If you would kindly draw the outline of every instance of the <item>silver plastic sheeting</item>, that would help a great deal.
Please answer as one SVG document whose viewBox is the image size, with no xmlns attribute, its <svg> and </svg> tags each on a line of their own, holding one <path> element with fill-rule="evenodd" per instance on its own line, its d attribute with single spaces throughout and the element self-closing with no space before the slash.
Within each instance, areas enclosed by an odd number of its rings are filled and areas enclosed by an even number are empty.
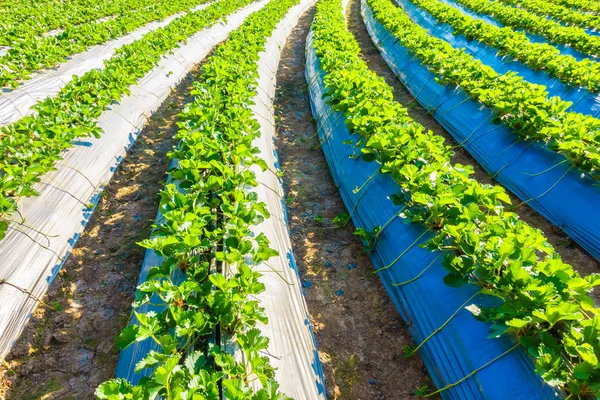
<svg viewBox="0 0 600 400">
<path fill-rule="evenodd" d="M 17 286 L 25 289 L 39 297 L 45 293 L 83 230 L 93 210 L 82 205 L 97 202 L 103 185 L 109 181 L 116 167 L 138 135 L 152 112 L 156 110 L 167 97 L 171 89 L 178 84 L 193 66 L 201 61 L 215 45 L 226 38 L 230 31 L 238 27 L 248 15 L 264 5 L 265 0 L 250 5 L 227 17 L 226 21 L 194 35 L 183 45 L 162 59 L 158 65 L 132 88 L 130 95 L 101 115 L 98 122 L 104 133 L 99 139 L 91 138 L 78 140 L 71 149 L 64 152 L 62 161 L 57 164 L 57 170 L 43 176 L 42 181 L 34 187 L 41 196 L 20 200 L 19 208 L 28 225 L 40 231 L 56 237 L 48 238 L 22 227 L 32 238 L 44 246 L 37 244 L 20 232 L 11 228 L 0 244 L 0 277 Z M 0 285 L 0 357 L 5 357 L 19 336 L 37 304 L 31 297 L 7 285 Z"/>
<path fill-rule="evenodd" d="M 273 142 L 275 130 L 273 99 L 276 87 L 276 76 L 282 50 L 289 35 L 303 13 L 313 4 L 316 0 L 304 0 L 298 5 L 293 7 L 277 27 L 266 43 L 265 50 L 260 56 L 258 90 L 253 110 L 261 128 L 262 135 L 253 142 L 260 151 L 260 157 L 265 160 L 270 169 L 263 172 L 257 165 L 253 168 L 259 185 L 252 190 L 257 192 L 259 200 L 267 205 L 271 217 L 252 229 L 256 235 L 262 233 L 269 239 L 272 248 L 278 251 L 279 255 L 270 259 L 268 264 L 262 264 L 255 267 L 264 274 L 261 280 L 265 285 L 266 291 L 257 296 L 269 319 L 269 324 L 258 326 L 263 334 L 270 339 L 268 351 L 272 356 L 270 362 L 277 368 L 276 379 L 280 385 L 282 392 L 297 400 L 313 400 L 326 398 L 323 374 L 316 347 L 294 257 L 289 235 L 282 184 L 276 173 L 279 165 Z"/>
<path fill-rule="evenodd" d="M 94 69 L 101 69 L 104 65 L 104 61 L 110 59 L 118 48 L 140 39 L 148 33 L 166 26 L 173 20 L 182 16 L 187 13 L 177 13 L 161 21 L 154 21 L 138 29 L 131 33 L 114 40 L 92 47 L 86 51 L 75 55 L 55 69 L 50 69 L 37 73 L 33 73 L 31 78 L 14 90 L 0 94 L 0 127 L 16 121 L 25 116 L 33 113 L 32 106 L 43 99 L 57 95 L 62 88 L 76 75 L 80 76 Z M 193 8 L 189 12 L 198 11 L 205 8 L 210 4 L 202 4 Z"/>
</svg>

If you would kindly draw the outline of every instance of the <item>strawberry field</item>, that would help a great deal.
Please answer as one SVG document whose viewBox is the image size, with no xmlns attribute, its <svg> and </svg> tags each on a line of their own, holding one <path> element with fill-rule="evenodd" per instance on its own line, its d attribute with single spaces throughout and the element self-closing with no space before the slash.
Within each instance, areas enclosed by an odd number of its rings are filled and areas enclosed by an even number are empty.
<svg viewBox="0 0 600 400">
<path fill-rule="evenodd" d="M 600 7 L 588 0 L 47 0 L 0 1 L 0 259 L 0 399 L 410 399 L 600 399 L 600 97 Z"/>
</svg>

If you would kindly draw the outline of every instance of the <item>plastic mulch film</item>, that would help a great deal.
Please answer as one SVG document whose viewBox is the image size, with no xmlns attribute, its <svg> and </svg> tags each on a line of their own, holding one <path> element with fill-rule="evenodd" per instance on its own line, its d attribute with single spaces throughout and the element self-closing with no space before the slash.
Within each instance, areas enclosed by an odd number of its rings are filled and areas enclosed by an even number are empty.
<svg viewBox="0 0 600 400">
<path fill-rule="evenodd" d="M 413 21 L 423 27 L 430 35 L 448 42 L 455 48 L 464 50 L 469 54 L 483 63 L 493 68 L 497 73 L 502 74 L 511 71 L 515 72 L 529 82 L 545 86 L 550 96 L 559 96 L 562 100 L 574 103 L 568 110 L 596 117 L 600 116 L 600 94 L 591 92 L 584 88 L 562 83 L 560 79 L 551 77 L 546 71 L 535 70 L 508 56 L 502 56 L 498 54 L 498 49 L 487 45 L 477 40 L 470 40 L 461 34 L 454 35 L 452 25 L 438 22 L 431 14 L 407 0 L 393 0 L 400 5 Z M 457 5 L 446 0 L 439 0 L 445 3 L 458 7 Z M 470 15 L 477 19 L 482 19 L 482 17 Z M 567 48 L 572 52 L 573 48 Z M 586 56 L 576 57 L 580 59 Z"/>
<path fill-rule="evenodd" d="M 99 45 L 93 46 L 85 52 L 73 56 L 56 68 L 33 73 L 31 79 L 27 80 L 17 88 L 0 94 L 0 127 L 16 121 L 32 113 L 31 107 L 43 99 L 57 95 L 62 88 L 76 75 L 80 76 L 94 69 L 103 68 L 104 62 L 112 57 L 117 49 L 138 40 L 148 33 L 166 26 L 172 21 L 186 13 L 177 13 L 162 20 L 149 23 L 131 33 L 119 38 Z M 198 11 L 207 7 L 210 4 L 202 4 L 191 9 L 190 12 Z"/>
<path fill-rule="evenodd" d="M 484 296 L 474 296 L 478 289 L 471 285 L 458 288 L 447 287 L 442 280 L 447 273 L 441 264 L 440 252 L 431 252 L 414 245 L 428 240 L 424 226 L 403 221 L 400 217 L 393 218 L 400 210 L 388 197 L 400 190 L 390 176 L 376 173 L 380 165 L 363 161 L 355 155 L 356 148 L 343 142 L 357 138 L 346 129 L 344 115 L 333 111 L 322 97 L 324 92 L 323 73 L 312 45 L 312 33 L 307 42 L 306 78 L 308 82 L 311 105 L 324 152 L 336 184 L 356 226 L 370 231 L 391 221 L 378 239 L 370 258 L 377 269 L 393 264 L 378 273 L 397 310 L 409 325 L 409 329 L 417 345 L 441 327 L 419 350 L 423 360 L 435 384 L 439 389 L 455 383 L 476 370 L 480 370 L 457 385 L 440 392 L 445 399 L 541 400 L 555 398 L 555 393 L 535 373 L 533 364 L 523 349 L 506 337 L 487 339 L 489 326 L 476 320 L 464 307 L 472 303 L 487 305 L 494 299 Z M 415 281 L 400 285 L 394 285 L 409 280 Z M 356 187 L 364 187 L 355 194 Z M 404 256 L 394 262 L 404 252 Z"/>
<path fill-rule="evenodd" d="M 251 190 L 257 192 L 259 200 L 266 204 L 271 216 L 260 224 L 252 228 L 254 234 L 263 233 L 269 240 L 272 248 L 278 251 L 279 255 L 271 258 L 268 262 L 255 266 L 263 275 L 260 281 L 265 284 L 266 291 L 256 296 L 269 319 L 269 323 L 257 326 L 269 340 L 268 352 L 272 366 L 276 368 L 276 379 L 282 392 L 297 400 L 325 399 L 324 378 L 296 266 L 289 235 L 282 184 L 276 173 L 279 165 L 273 143 L 275 128 L 273 101 L 276 85 L 276 75 L 281 53 L 287 38 L 303 13 L 316 1 L 306 0 L 291 8 L 286 16 L 278 25 L 266 44 L 265 51 L 260 54 L 258 84 L 253 111 L 261 129 L 262 136 L 253 143 L 260 151 L 259 155 L 270 168 L 263 172 L 259 167 L 253 167 L 259 185 Z M 135 364 L 151 349 L 156 349 L 152 340 L 147 340 L 133 345 L 121 352 L 117 369 L 117 376 L 136 382 L 144 375 L 134 373 Z M 150 249 L 146 254 L 139 283 L 145 281 L 149 268 L 160 264 L 161 259 Z M 220 342 L 230 351 L 235 352 L 235 348 L 222 337 Z M 257 390 L 261 384 L 257 380 L 252 383 Z M 179 281 L 184 277 L 180 274 L 175 278 Z M 236 357 L 242 358 L 241 352 L 236 352 Z M 152 372 L 145 369 L 145 374 Z"/>
<path fill-rule="evenodd" d="M 266 291 L 257 296 L 269 319 L 269 324 L 259 326 L 264 335 L 270 339 L 268 351 L 276 357 L 271 357 L 271 364 L 277 368 L 276 379 L 281 386 L 282 392 L 297 400 L 314 400 L 326 398 L 325 386 L 323 374 L 294 256 L 289 234 L 284 193 L 281 180 L 277 175 L 279 164 L 274 144 L 275 126 L 273 101 L 275 94 L 277 72 L 282 50 L 289 35 L 301 16 L 317 0 L 302 0 L 300 4 L 290 9 L 289 13 L 278 25 L 266 44 L 264 52 L 260 54 L 258 92 L 253 110 L 260 125 L 262 135 L 253 143 L 260 151 L 259 156 L 266 161 L 270 169 L 263 171 L 256 166 L 253 167 L 259 185 L 252 189 L 258 193 L 258 199 L 266 204 L 271 216 L 253 229 L 255 234 L 264 233 L 274 248 L 280 255 L 269 259 L 269 266 L 263 265 L 258 266 L 263 273 L 261 280 L 266 286 Z"/>
<path fill-rule="evenodd" d="M 434 75 L 404 47 L 397 43 L 393 35 L 374 17 L 370 8 L 363 0 L 362 13 L 369 33 L 387 64 L 424 108 L 431 110 L 434 117 L 495 179 L 555 225 L 560 228 L 595 257 L 600 259 L 600 215 L 597 211 L 597 205 L 600 201 L 600 188 L 594 180 L 565 161 L 565 157 L 537 142 L 526 142 L 521 140 L 507 126 L 492 123 L 493 111 L 470 99 L 461 89 L 437 83 Z"/>
<path fill-rule="evenodd" d="M 103 131 L 100 139 L 92 138 L 79 139 L 72 148 L 64 152 L 62 160 L 57 163 L 57 170 L 44 175 L 41 182 L 34 186 L 40 196 L 22 199 L 19 203 L 19 209 L 27 224 L 51 237 L 47 237 L 21 226 L 31 239 L 11 227 L 0 244 L 0 258 L 4 261 L 0 266 L 0 277 L 14 285 L 27 290 L 40 298 L 47 290 L 83 230 L 93 211 L 88 205 L 97 203 L 104 184 L 108 182 L 117 166 L 138 135 L 150 116 L 165 100 L 173 87 L 184 78 L 191 68 L 203 59 L 214 46 L 226 38 L 231 30 L 237 28 L 248 15 L 265 4 L 264 0 L 252 4 L 229 16 L 225 22 L 217 24 L 192 36 L 172 53 L 164 56 L 155 68 L 131 88 L 130 94 L 101 115 L 98 122 Z M 38 303 L 27 295 L 7 285 L 0 285 L 0 357 L 4 357 L 17 339 Z"/>
</svg>

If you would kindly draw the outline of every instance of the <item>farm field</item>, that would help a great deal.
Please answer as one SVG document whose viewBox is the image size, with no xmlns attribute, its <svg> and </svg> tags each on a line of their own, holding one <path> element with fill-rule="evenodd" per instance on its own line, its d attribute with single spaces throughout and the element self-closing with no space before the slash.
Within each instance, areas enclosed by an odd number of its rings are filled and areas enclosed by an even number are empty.
<svg viewBox="0 0 600 400">
<path fill-rule="evenodd" d="M 600 80 L 600 7 L 586 0 L 44 0 L 0 1 L 0 259 L 0 399 L 307 399 L 600 399 Z"/>
</svg>

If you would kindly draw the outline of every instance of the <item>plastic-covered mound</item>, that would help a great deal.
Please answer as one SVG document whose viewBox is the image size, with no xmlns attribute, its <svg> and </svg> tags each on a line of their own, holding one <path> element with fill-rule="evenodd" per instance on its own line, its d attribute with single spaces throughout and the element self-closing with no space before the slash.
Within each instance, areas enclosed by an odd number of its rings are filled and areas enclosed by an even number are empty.
<svg viewBox="0 0 600 400">
<path fill-rule="evenodd" d="M 591 92 L 584 88 L 563 83 L 557 78 L 551 77 L 547 72 L 539 70 L 533 70 L 526 65 L 507 56 L 498 55 L 498 49 L 487 45 L 477 40 L 469 40 L 462 34 L 454 35 L 452 25 L 438 22 L 431 14 L 407 0 L 393 0 L 398 3 L 414 22 L 426 29 L 430 35 L 448 42 L 455 48 L 463 49 L 469 54 L 495 70 L 498 74 L 503 74 L 509 71 L 515 72 L 529 82 L 545 86 L 550 96 L 559 96 L 562 100 L 572 102 L 571 111 L 577 112 L 596 117 L 600 116 L 600 94 Z M 586 57 L 585 55 L 571 54 L 577 52 L 571 48 L 566 48 L 570 51 L 562 51 L 563 54 L 570 55 L 579 60 Z M 473 17 L 489 23 L 490 21 L 479 15 L 465 12 Z M 459 5 L 447 0 L 442 0 L 443 2 L 463 9 Z M 544 38 L 540 40 L 532 40 L 532 42 L 538 42 L 550 44 Z"/>
<path fill-rule="evenodd" d="M 493 300 L 489 297 L 474 296 L 478 289 L 472 286 L 451 289 L 442 282 L 446 272 L 440 262 L 440 253 L 431 252 L 414 245 L 428 240 L 423 225 L 405 223 L 401 218 L 395 218 L 381 234 L 371 255 L 372 262 L 377 269 L 394 264 L 378 273 L 397 310 L 408 324 L 416 343 L 420 343 L 439 328 L 455 313 L 452 319 L 420 347 L 420 353 L 436 386 L 442 388 L 455 383 L 476 370 L 480 370 L 460 383 L 441 392 L 445 399 L 543 400 L 555 398 L 557 394 L 535 373 L 533 364 L 523 349 L 515 344 L 507 337 L 488 339 L 488 325 L 478 321 L 464 307 L 472 303 L 485 304 Z M 384 226 L 400 210 L 388 197 L 398 191 L 398 186 L 391 177 L 377 172 L 380 165 L 365 162 L 355 157 L 356 148 L 343 142 L 354 139 L 346 127 L 343 114 L 333 111 L 323 98 L 324 89 L 324 73 L 320 68 L 310 33 L 307 43 L 307 57 L 306 74 L 313 113 L 317 123 L 322 146 L 334 179 L 356 226 L 370 231 L 379 226 Z M 394 284 L 415 279 L 409 283 L 399 286 Z M 354 189 L 361 186 L 369 182 L 356 194 Z"/>
<path fill-rule="evenodd" d="M 574 167 L 560 154 L 549 149 L 540 143 L 523 141 L 507 127 L 492 123 L 493 111 L 470 99 L 463 90 L 437 83 L 434 75 L 404 47 L 398 44 L 394 37 L 374 16 L 369 6 L 363 0 L 362 5 L 363 19 L 374 42 L 388 65 L 423 107 L 431 110 L 434 117 L 497 181 L 566 233 L 596 258 L 600 258 L 600 215 L 597 211 L 597 206 L 600 202 L 600 187 L 597 182 Z"/>
<path fill-rule="evenodd" d="M 31 79 L 24 82 L 16 89 L 9 91 L 4 91 L 0 96 L 0 127 L 16 121 L 25 116 L 33 113 L 32 106 L 47 97 L 55 96 L 75 76 L 81 76 L 94 69 L 100 69 L 104 67 L 104 62 L 112 57 L 116 50 L 141 38 L 148 33 L 167 26 L 173 20 L 186 14 L 182 12 L 170 16 L 160 21 L 153 21 L 128 34 L 105 43 L 93 46 L 84 52 L 74 55 L 67 61 L 52 69 L 36 72 Z M 210 4 L 202 4 L 191 9 L 190 12 L 201 10 L 205 8 Z M 0 46 L 0 56 L 3 54 Z"/>
<path fill-rule="evenodd" d="M 557 43 L 551 43 L 543 36 L 521 29 L 532 42 L 543 43 L 547 43 L 557 48 L 562 54 L 571 55 L 577 59 L 580 60 L 589 56 L 573 48 L 567 44 Z M 459 9 L 466 14 L 473 17 L 481 19 L 496 26 L 501 27 L 506 26 L 501 23 L 492 15 L 480 13 L 474 11 L 454 0 L 439 0 L 445 3 L 453 6 Z M 589 34 L 592 32 L 589 30 L 584 30 Z"/>
</svg>

